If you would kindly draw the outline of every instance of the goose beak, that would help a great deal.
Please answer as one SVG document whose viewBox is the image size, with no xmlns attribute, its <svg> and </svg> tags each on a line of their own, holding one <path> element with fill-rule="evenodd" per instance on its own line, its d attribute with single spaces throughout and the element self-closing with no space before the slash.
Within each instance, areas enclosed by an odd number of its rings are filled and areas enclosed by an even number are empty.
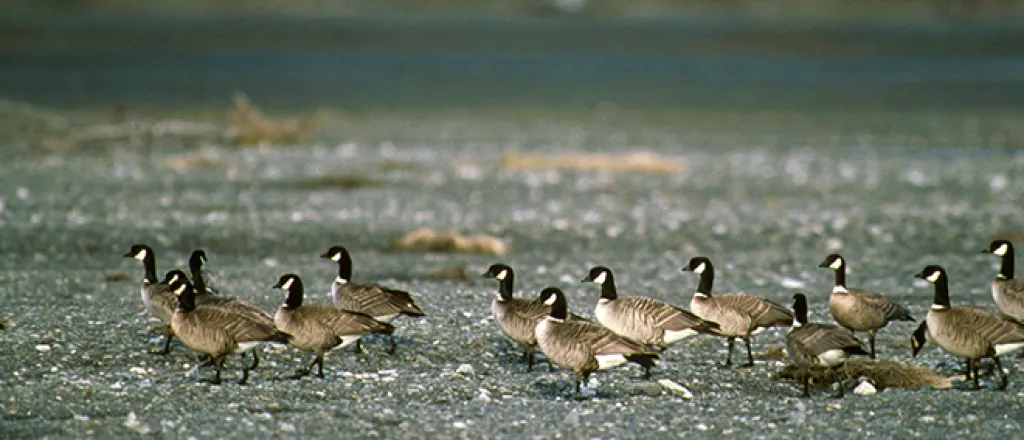
<svg viewBox="0 0 1024 440">
<path fill-rule="evenodd" d="M 580 282 L 582 283 L 591 282 L 594 280 L 589 276 L 591 275 L 587 275 L 587 276 L 581 279 Z"/>
<path fill-rule="evenodd" d="M 691 270 L 687 265 L 686 267 L 682 267 L 681 270 L 683 272 L 690 272 Z"/>
<path fill-rule="evenodd" d="M 130 252 L 128 252 L 124 254 L 123 257 L 128 258 L 132 258 L 135 256 Z"/>
<path fill-rule="evenodd" d="M 912 276 L 915 278 L 922 279 L 926 278 L 924 272 L 920 272 L 922 273 L 916 273 Z"/>
<path fill-rule="evenodd" d="M 830 265 L 826 262 L 823 262 L 818 265 L 819 268 L 828 268 L 829 266 Z"/>
<path fill-rule="evenodd" d="M 981 252 L 983 254 L 989 254 L 993 252 L 990 249 L 986 248 L 987 249 L 982 249 Z"/>
<path fill-rule="evenodd" d="M 329 259 L 331 258 L 330 254 L 328 253 L 324 253 L 320 255 L 320 258 Z"/>
<path fill-rule="evenodd" d="M 494 278 L 494 277 L 490 272 L 486 272 L 480 275 L 482 276 L 480 277 L 485 278 Z"/>
</svg>

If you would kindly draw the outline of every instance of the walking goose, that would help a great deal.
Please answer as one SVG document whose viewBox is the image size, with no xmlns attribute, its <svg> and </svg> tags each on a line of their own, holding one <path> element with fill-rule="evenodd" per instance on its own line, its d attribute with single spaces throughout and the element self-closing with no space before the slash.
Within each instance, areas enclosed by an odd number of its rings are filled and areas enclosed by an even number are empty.
<svg viewBox="0 0 1024 440">
<path fill-rule="evenodd" d="M 375 333 L 391 334 L 395 328 L 390 324 L 381 322 L 366 314 L 338 309 L 331 306 L 303 305 L 303 285 L 301 280 L 296 274 L 284 274 L 273 287 L 288 292 L 285 302 L 274 315 L 274 322 L 279 330 L 291 335 L 290 344 L 301 349 L 315 352 L 315 359 L 295 377 L 301 377 L 309 374 L 313 366 L 318 365 L 317 377 L 324 378 L 323 369 L 324 354 L 331 349 L 348 347 L 356 343 L 364 334 Z"/>
<path fill-rule="evenodd" d="M 808 370 L 816 368 L 824 368 L 833 371 L 844 363 L 849 356 L 856 355 L 869 355 L 852 331 L 831 324 L 817 323 L 807 323 L 807 315 L 808 309 L 806 297 L 803 293 L 798 293 L 793 296 L 793 310 L 795 318 L 786 340 L 786 349 L 790 359 L 800 368 Z M 810 397 L 809 388 L 810 376 L 809 372 L 804 375 L 803 386 L 803 397 Z M 844 393 L 843 381 L 839 381 L 837 397 L 842 397 Z"/>
<path fill-rule="evenodd" d="M 753 360 L 750 337 L 758 333 L 771 326 L 788 327 L 793 323 L 793 314 L 783 306 L 771 301 L 741 293 L 715 295 L 711 295 L 714 279 L 714 268 L 709 258 L 700 256 L 692 258 L 687 266 L 680 270 L 693 272 L 701 276 L 697 289 L 692 298 L 690 308 L 694 314 L 705 320 L 719 324 L 718 334 L 728 338 L 728 353 L 724 367 L 731 366 L 731 355 L 736 337 L 744 339 L 749 361 L 742 366 L 753 366 Z"/>
<path fill-rule="evenodd" d="M 600 323 L 620 336 L 645 344 L 656 346 L 663 352 L 668 345 L 699 333 L 718 334 L 719 324 L 707 321 L 686 310 L 673 306 L 652 298 L 639 296 L 618 297 L 613 275 L 609 267 L 597 266 L 592 268 L 582 282 L 591 282 L 601 286 L 601 295 L 595 310 L 595 315 Z"/>
<path fill-rule="evenodd" d="M 221 374 L 227 355 L 246 352 L 265 342 L 288 343 L 289 336 L 270 325 L 231 309 L 215 307 L 196 307 L 194 289 L 190 282 L 182 276 L 169 283 L 178 298 L 178 306 L 171 320 L 171 326 L 177 336 L 184 344 L 197 351 L 209 354 L 216 368 L 216 376 L 211 380 L 203 380 L 215 384 L 220 384 Z M 243 362 L 242 376 L 238 384 L 246 384 L 250 367 Z"/>
<path fill-rule="evenodd" d="M 417 306 L 408 292 L 390 288 L 373 283 L 351 283 L 352 261 L 349 253 L 345 247 L 339 246 L 334 246 L 319 257 L 334 261 L 338 266 L 338 275 L 332 284 L 332 296 L 335 306 L 342 309 L 360 312 L 370 315 L 379 321 L 389 323 L 399 315 L 412 316 L 416 317 L 425 315 L 423 311 Z M 393 335 L 388 335 L 391 343 L 391 352 L 395 352 L 396 346 Z M 356 348 L 359 349 L 359 341 Z"/>
<path fill-rule="evenodd" d="M 870 358 L 875 359 L 876 355 L 875 342 L 875 335 L 878 329 L 885 327 L 892 320 L 915 321 L 906 309 L 878 293 L 856 288 L 848 288 L 845 281 L 846 267 L 845 260 L 838 254 L 829 254 L 819 267 L 833 269 L 835 276 L 835 280 L 829 302 L 829 307 L 832 315 L 839 324 L 853 331 L 867 331 L 870 349 Z"/>
<path fill-rule="evenodd" d="M 501 263 L 492 265 L 481 277 L 499 280 L 499 293 L 492 301 L 491 306 L 493 316 L 501 331 L 524 349 L 523 360 L 528 363 L 528 371 L 532 371 L 537 343 L 535 332 L 536 325 L 551 313 L 551 306 L 538 299 L 515 298 L 513 294 L 514 288 L 514 270 L 509 266 Z M 569 312 L 569 320 L 587 320 L 583 317 Z"/>
<path fill-rule="evenodd" d="M 999 390 L 1007 388 L 1008 379 L 1000 364 L 999 356 L 1009 353 L 1024 347 L 1024 325 L 1008 317 L 978 307 L 952 307 L 949 297 L 947 272 L 941 267 L 936 265 L 930 265 L 914 276 L 926 280 L 934 285 L 934 294 L 933 303 L 926 316 L 927 330 L 931 340 L 950 354 L 968 359 L 968 378 L 973 370 L 973 389 L 979 389 L 978 364 L 981 358 L 992 357 L 1000 377 Z"/>
<path fill-rule="evenodd" d="M 563 292 L 559 288 L 549 287 L 541 291 L 542 300 L 551 306 L 551 313 L 538 324 L 535 330 L 539 347 L 548 358 L 564 369 L 572 370 L 575 374 L 575 396 L 579 399 L 581 379 L 586 383 L 593 372 L 619 366 L 628 362 L 633 362 L 645 367 L 645 378 L 650 379 L 650 371 L 660 356 L 656 353 L 647 351 L 643 344 L 626 339 L 599 325 L 585 321 L 568 321 L 567 303 Z"/>
<path fill-rule="evenodd" d="M 132 258 L 141 262 L 144 268 L 144 275 L 141 285 L 141 298 L 146 309 L 149 313 L 162 321 L 164 325 L 163 333 L 165 337 L 163 349 L 155 352 L 155 354 L 169 354 L 170 344 L 174 335 L 170 325 L 171 320 L 175 312 L 178 299 L 170 288 L 166 285 L 161 283 L 157 275 L 155 259 L 155 254 L 150 246 L 143 244 L 132 245 L 129 251 L 122 256 L 126 258 Z"/>
<path fill-rule="evenodd" d="M 1024 280 L 1014 278 L 1014 264 L 1015 260 L 1013 244 L 1006 240 L 995 240 L 990 243 L 989 248 L 981 252 L 988 253 L 1001 257 L 1001 267 L 995 279 L 991 284 L 991 290 L 994 301 L 1003 313 L 1019 321 L 1024 321 Z"/>
</svg>

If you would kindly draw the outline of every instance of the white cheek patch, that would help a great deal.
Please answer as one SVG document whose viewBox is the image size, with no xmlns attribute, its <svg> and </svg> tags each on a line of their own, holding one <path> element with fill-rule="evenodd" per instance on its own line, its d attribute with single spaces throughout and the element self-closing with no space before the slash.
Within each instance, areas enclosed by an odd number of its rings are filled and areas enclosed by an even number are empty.
<svg viewBox="0 0 1024 440">
<path fill-rule="evenodd" d="M 550 298 L 546 299 L 544 302 L 545 305 L 551 306 L 556 302 L 557 298 L 557 296 L 555 295 L 551 295 Z"/>
<path fill-rule="evenodd" d="M 702 262 L 692 271 L 697 274 L 702 274 L 706 269 L 706 263 Z"/>
<path fill-rule="evenodd" d="M 1004 256 L 1007 254 L 1008 250 L 1008 246 L 1004 243 L 997 248 L 992 253 L 998 256 Z"/>
<path fill-rule="evenodd" d="M 174 290 L 174 293 L 179 296 L 184 293 L 186 288 L 185 285 L 180 285 L 179 287 Z"/>
<path fill-rule="evenodd" d="M 179 275 L 177 274 L 173 274 L 170 279 L 168 284 L 172 284 L 178 281 L 179 279 Z"/>
<path fill-rule="evenodd" d="M 293 278 L 289 278 L 286 282 L 281 285 L 281 289 L 284 290 L 289 290 L 293 284 L 294 283 L 294 279 Z"/>
<path fill-rule="evenodd" d="M 341 253 L 336 253 L 330 257 L 331 260 L 336 262 L 340 261 L 341 257 Z"/>
<path fill-rule="evenodd" d="M 147 250 L 143 249 L 138 253 L 134 256 L 135 259 L 141 261 L 145 259 L 147 255 Z"/>
<path fill-rule="evenodd" d="M 494 277 L 499 281 L 503 281 L 507 278 L 508 272 L 507 270 L 503 269 Z"/>
<path fill-rule="evenodd" d="M 926 277 L 926 280 L 930 282 L 935 283 L 940 277 L 942 272 L 936 271 Z"/>
<path fill-rule="evenodd" d="M 606 282 L 607 278 L 607 272 L 601 272 L 598 276 L 593 279 L 593 282 L 597 284 L 602 284 Z"/>
<path fill-rule="evenodd" d="M 842 268 L 843 264 L 844 263 L 842 258 L 838 258 L 832 263 L 831 263 L 829 267 L 834 270 L 838 270 L 838 269 Z"/>
</svg>

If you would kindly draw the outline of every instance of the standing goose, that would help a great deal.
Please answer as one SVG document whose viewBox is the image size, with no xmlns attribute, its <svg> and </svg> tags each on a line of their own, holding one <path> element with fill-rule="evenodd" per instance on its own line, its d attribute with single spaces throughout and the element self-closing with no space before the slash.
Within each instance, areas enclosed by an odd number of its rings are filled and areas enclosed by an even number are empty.
<svg viewBox="0 0 1024 440">
<path fill-rule="evenodd" d="M 915 274 L 915 278 L 923 278 L 934 285 L 934 299 L 926 318 L 928 335 L 932 341 L 949 353 L 967 359 L 969 378 L 973 370 L 973 389 L 979 389 L 978 364 L 981 358 L 988 357 L 992 358 L 998 370 L 1001 382 L 998 389 L 1004 390 L 1008 383 L 1008 379 L 1000 364 L 999 356 L 1024 347 L 1024 326 L 1008 317 L 981 308 L 971 307 L 952 307 L 949 298 L 948 277 L 942 266 L 928 265 L 921 273 Z"/>
<path fill-rule="evenodd" d="M 204 249 L 196 249 L 190 255 L 188 263 L 190 274 L 194 283 L 196 278 L 202 278 L 206 288 L 204 292 L 197 292 L 197 299 L 202 295 L 206 295 L 207 293 L 216 295 L 219 294 L 221 289 L 214 285 L 215 279 L 211 275 L 204 267 L 208 260 Z"/>
<path fill-rule="evenodd" d="M 870 349 L 870 358 L 875 359 L 876 355 L 875 342 L 875 335 L 878 329 L 885 327 L 892 320 L 915 321 L 906 309 L 877 293 L 857 288 L 847 288 L 845 279 L 846 267 L 845 259 L 837 254 L 829 254 L 819 267 L 833 269 L 835 276 L 835 280 L 829 303 L 831 313 L 837 322 L 851 331 L 867 331 Z"/>
<path fill-rule="evenodd" d="M 155 254 L 150 246 L 143 244 L 137 244 L 132 246 L 128 252 L 122 255 L 126 258 L 133 258 L 143 263 L 144 271 L 144 276 L 142 280 L 141 293 L 142 300 L 147 311 L 158 318 L 165 324 L 164 331 L 165 339 L 163 349 L 153 353 L 160 354 L 169 354 L 170 345 L 173 335 L 170 325 L 171 320 L 177 306 L 177 298 L 171 289 L 166 285 L 159 282 L 156 269 Z"/>
<path fill-rule="evenodd" d="M 303 285 L 301 279 L 295 274 L 282 275 L 273 287 L 288 292 L 285 302 L 274 315 L 274 322 L 279 330 L 291 335 L 290 344 L 304 350 L 312 351 L 316 354 L 313 361 L 295 377 L 307 376 L 315 364 L 318 368 L 317 377 L 324 378 L 323 365 L 325 352 L 335 348 L 343 348 L 355 344 L 364 334 L 377 333 L 391 334 L 395 330 L 392 325 L 378 321 L 366 314 L 338 309 L 330 306 L 303 305 Z"/>
<path fill-rule="evenodd" d="M 731 366 L 731 355 L 736 337 L 744 340 L 749 361 L 742 366 L 753 366 L 753 360 L 750 337 L 769 327 L 789 327 L 793 321 L 793 315 L 788 309 L 774 302 L 742 293 L 726 294 L 711 296 L 714 279 L 714 268 L 708 257 L 694 257 L 682 271 L 690 271 L 700 275 L 700 279 L 697 289 L 692 298 L 690 307 L 694 314 L 705 320 L 717 323 L 720 327 L 718 334 L 728 338 L 728 353 L 724 367 Z"/>
<path fill-rule="evenodd" d="M 923 348 L 927 341 L 927 320 L 922 320 L 911 336 L 912 357 L 916 357 Z"/>
<path fill-rule="evenodd" d="M 400 315 L 412 316 L 416 317 L 425 315 L 421 309 L 417 306 L 408 292 L 390 288 L 372 283 L 351 283 L 352 267 L 352 261 L 349 253 L 345 247 L 339 246 L 334 246 L 319 257 L 335 261 L 338 265 L 338 275 L 332 284 L 332 296 L 335 306 L 341 309 L 356 311 L 370 315 L 379 321 L 389 323 Z M 396 346 L 393 335 L 389 335 L 392 353 Z M 357 350 L 360 345 L 357 341 Z"/>
<path fill-rule="evenodd" d="M 829 324 L 807 322 L 807 314 L 808 310 L 806 296 L 800 292 L 793 296 L 794 303 L 793 310 L 795 318 L 786 340 L 786 349 L 790 359 L 801 369 L 823 368 L 833 370 L 842 365 L 850 355 L 868 355 L 861 343 L 850 330 Z M 810 397 L 809 388 L 810 374 L 805 374 L 803 384 L 803 397 Z M 842 397 L 844 393 L 843 382 L 839 380 L 837 397 Z"/>
<path fill-rule="evenodd" d="M 1014 278 L 1014 264 L 1015 260 L 1013 246 L 1008 240 L 995 240 L 990 243 L 989 248 L 981 252 L 988 253 L 1001 257 L 1001 267 L 995 279 L 991 284 L 991 290 L 994 301 L 1003 313 L 1019 321 L 1024 321 L 1024 280 Z"/>
<path fill-rule="evenodd" d="M 600 323 L 620 336 L 645 344 L 657 346 L 663 352 L 668 345 L 699 333 L 716 334 L 719 327 L 717 323 L 704 320 L 690 312 L 655 299 L 639 296 L 618 298 L 612 270 L 603 266 L 597 266 L 592 268 L 582 282 L 591 282 L 601 286 L 601 295 L 595 310 L 595 315 Z"/>
<path fill-rule="evenodd" d="M 244 314 L 226 308 L 212 307 L 196 307 L 194 287 L 184 277 L 175 279 L 170 285 L 180 301 L 171 321 L 171 325 L 176 335 L 184 344 L 197 351 L 209 354 L 217 369 L 215 378 L 207 381 L 214 384 L 219 384 L 222 369 L 227 355 L 246 352 L 265 342 L 288 343 L 289 335 L 278 330 L 272 325 L 267 325 Z M 249 366 L 243 363 L 243 372 L 239 384 L 245 384 L 248 378 Z"/>
<path fill-rule="evenodd" d="M 585 383 L 593 372 L 619 366 L 628 362 L 633 362 L 645 367 L 645 378 L 650 379 L 650 369 L 655 365 L 659 354 L 647 351 L 643 344 L 626 339 L 599 325 L 585 321 L 568 321 L 567 303 L 563 293 L 559 288 L 549 287 L 540 292 L 542 300 L 551 306 L 551 313 L 538 324 L 535 330 L 538 344 L 544 354 L 559 366 L 575 372 L 575 396 L 579 399 L 581 378 Z"/>
<path fill-rule="evenodd" d="M 495 279 L 499 281 L 499 293 L 492 301 L 491 307 L 494 318 L 501 330 L 524 349 L 523 360 L 528 363 L 528 371 L 532 371 L 537 343 L 535 332 L 536 325 L 551 313 L 551 306 L 538 299 L 531 300 L 514 297 L 514 271 L 510 266 L 503 264 L 492 264 L 482 277 Z M 578 315 L 570 313 L 569 320 L 587 320 Z"/>
</svg>

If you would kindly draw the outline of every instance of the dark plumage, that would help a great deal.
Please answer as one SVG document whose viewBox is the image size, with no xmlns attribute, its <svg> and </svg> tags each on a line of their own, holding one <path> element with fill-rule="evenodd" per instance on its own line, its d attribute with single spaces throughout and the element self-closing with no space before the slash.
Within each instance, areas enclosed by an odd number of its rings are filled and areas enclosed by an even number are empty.
<svg viewBox="0 0 1024 440">
<path fill-rule="evenodd" d="M 1003 313 L 1019 321 L 1024 321 L 1024 280 L 1014 278 L 1014 266 L 1015 262 L 1014 249 L 1012 243 L 1006 240 L 995 240 L 990 243 L 989 247 L 981 252 L 988 253 L 1001 257 L 1001 267 L 995 279 L 991 284 L 992 297 L 999 308 Z"/>
<path fill-rule="evenodd" d="M 289 336 L 270 325 L 233 310 L 225 308 L 211 307 L 196 307 L 195 302 L 195 293 L 192 285 L 187 279 L 180 277 L 172 281 L 168 280 L 169 284 L 179 299 L 179 305 L 171 321 L 171 325 L 176 335 L 184 344 L 197 351 L 209 354 L 217 370 L 215 378 L 208 381 L 218 385 L 226 355 L 246 352 L 265 342 L 287 343 Z M 248 378 L 249 366 L 243 363 L 243 371 L 239 384 L 245 384 Z"/>
<path fill-rule="evenodd" d="M 691 301 L 691 311 L 703 319 L 717 323 L 719 327 L 718 334 L 728 338 L 728 354 L 724 366 L 730 366 L 734 340 L 738 337 L 745 341 L 748 357 L 747 367 L 753 365 L 753 359 L 750 339 L 752 335 L 760 332 L 769 327 L 789 327 L 793 321 L 793 314 L 780 304 L 764 299 L 741 293 L 716 295 L 711 295 L 714 279 L 714 267 L 708 257 L 694 257 L 682 271 L 690 271 L 700 275 L 700 281 Z"/>
<path fill-rule="evenodd" d="M 312 351 L 316 354 L 313 361 L 297 377 L 308 375 L 314 365 L 318 365 L 317 376 L 323 378 L 323 363 L 325 352 L 335 348 L 342 348 L 355 344 L 364 334 L 375 333 L 392 334 L 395 328 L 390 324 L 381 322 L 366 314 L 338 309 L 330 306 L 303 305 L 303 285 L 301 279 L 295 274 L 282 275 L 273 287 L 288 292 L 285 302 L 274 315 L 274 322 L 277 328 L 291 336 L 290 344 L 304 350 Z"/>
<path fill-rule="evenodd" d="M 926 317 L 927 329 L 930 339 L 947 352 L 956 356 L 966 358 L 968 362 L 968 377 L 973 373 L 973 389 L 979 389 L 978 364 L 981 358 L 992 358 L 998 370 L 1001 382 L 998 389 L 1005 389 L 1008 383 L 1008 379 L 1000 364 L 999 356 L 1024 348 L 1024 325 L 1008 317 L 978 307 L 952 307 L 949 299 L 948 284 L 948 277 L 942 266 L 930 265 L 914 277 L 925 279 L 935 287 L 933 303 Z"/>
<path fill-rule="evenodd" d="M 579 398 L 581 378 L 585 383 L 593 372 L 619 366 L 628 362 L 637 363 L 645 368 L 645 378 L 650 378 L 650 371 L 659 357 L 657 353 L 647 351 L 643 344 L 624 338 L 601 326 L 585 321 L 569 321 L 565 296 L 560 289 L 550 287 L 541 291 L 541 298 L 552 307 L 550 314 L 538 324 L 535 331 L 538 344 L 545 355 L 559 366 L 575 372 L 575 395 Z"/>
<path fill-rule="evenodd" d="M 835 276 L 835 281 L 830 298 L 829 305 L 831 313 L 839 324 L 853 331 L 866 331 L 869 338 L 870 356 L 873 360 L 876 356 L 875 343 L 875 335 L 878 329 L 885 327 L 890 321 L 898 320 L 903 321 L 914 321 L 908 310 L 878 293 L 856 288 L 848 288 L 845 281 L 846 267 L 845 261 L 839 254 L 829 254 L 819 267 L 833 269 Z"/>
<path fill-rule="evenodd" d="M 640 296 L 618 297 L 613 274 L 608 267 L 598 266 L 591 269 L 582 282 L 592 282 L 601 286 L 601 295 L 595 310 L 595 315 L 600 323 L 619 335 L 641 343 L 653 345 L 664 351 L 668 345 L 700 333 L 717 334 L 719 326 L 716 322 L 707 321 L 686 310 L 655 299 Z"/>
<path fill-rule="evenodd" d="M 177 306 L 177 298 L 167 285 L 159 282 L 156 271 L 155 254 L 150 246 L 142 244 L 137 244 L 132 246 L 128 252 L 122 256 L 135 259 L 142 263 L 144 268 L 144 274 L 141 287 L 141 297 L 146 310 L 152 315 L 160 319 L 164 324 L 164 331 L 165 339 L 163 349 L 154 353 L 161 354 L 169 354 L 170 344 L 173 338 L 173 332 L 170 323 Z"/>
<path fill-rule="evenodd" d="M 829 324 L 807 322 L 807 303 L 805 295 L 798 293 L 793 296 L 794 301 L 793 310 L 795 318 L 786 340 L 787 352 L 791 361 L 800 368 L 808 370 L 803 381 L 803 397 L 810 397 L 809 389 L 810 369 L 821 368 L 833 370 L 842 365 L 850 355 L 868 355 L 861 343 L 850 330 Z M 838 385 L 838 397 L 842 397 L 845 392 L 841 381 Z"/>
<path fill-rule="evenodd" d="M 503 264 L 494 264 L 481 276 L 498 280 L 499 284 L 499 293 L 492 301 L 491 307 L 494 318 L 500 329 L 510 338 L 524 349 L 524 360 L 528 365 L 528 371 L 532 371 L 537 343 L 535 332 L 536 325 L 550 313 L 552 307 L 539 298 L 531 300 L 513 297 L 515 275 L 513 270 L 510 266 Z M 569 320 L 588 320 L 578 315 L 570 313 Z"/>
</svg>

